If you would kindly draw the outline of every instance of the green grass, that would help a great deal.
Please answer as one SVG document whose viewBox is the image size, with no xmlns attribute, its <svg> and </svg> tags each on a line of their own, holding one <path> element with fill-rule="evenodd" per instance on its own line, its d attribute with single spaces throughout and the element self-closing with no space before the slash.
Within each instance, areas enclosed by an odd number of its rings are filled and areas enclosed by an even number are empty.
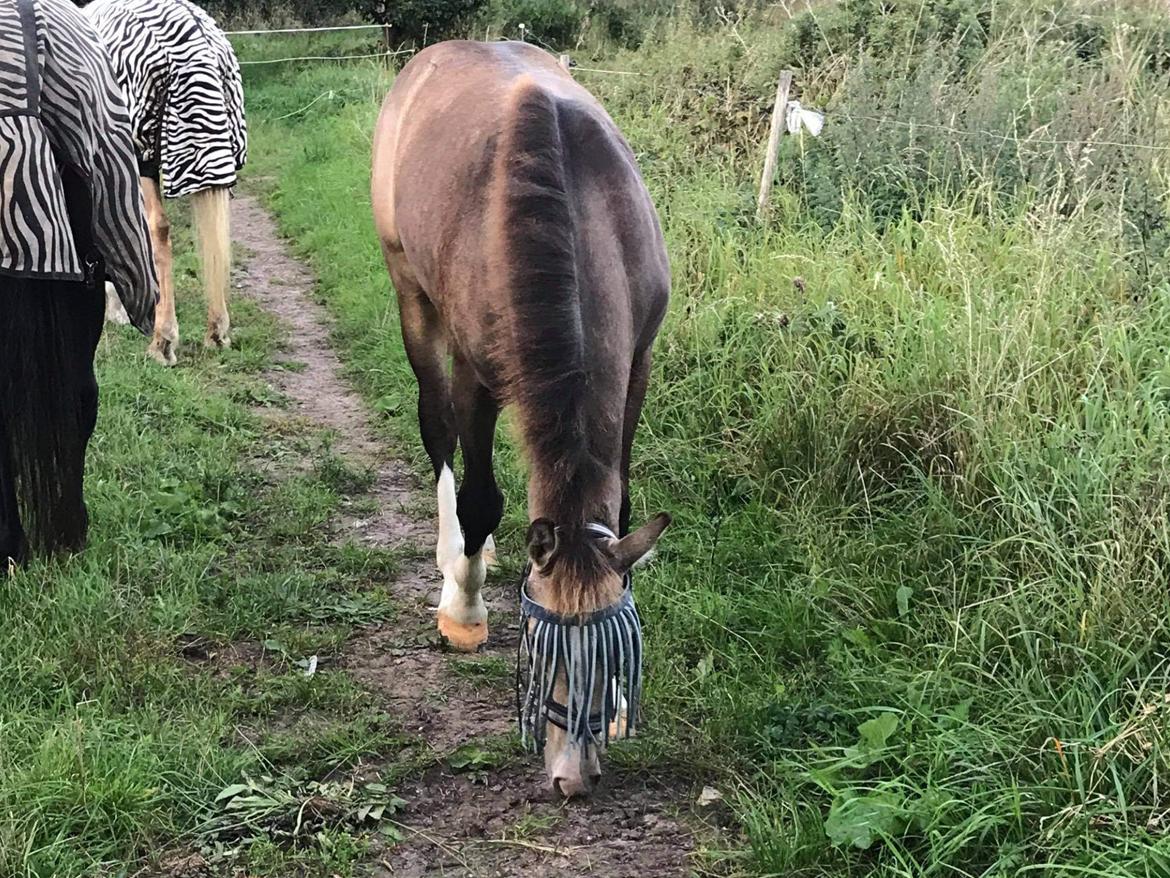
<svg viewBox="0 0 1170 878">
<path fill-rule="evenodd" d="M 1157 262 L 1135 263 L 1107 170 L 1084 185 L 1093 198 L 1071 212 L 988 163 L 980 174 L 937 181 L 902 176 L 898 152 L 882 168 L 905 209 L 876 211 L 869 179 L 836 170 L 834 218 L 826 224 L 811 178 L 782 187 L 767 224 L 753 220 L 758 154 L 723 114 L 763 120 L 755 80 L 786 30 L 741 28 L 703 35 L 682 27 L 666 42 L 609 60 L 644 77 L 581 77 L 609 106 L 635 149 L 664 224 L 675 274 L 673 305 L 657 345 L 655 374 L 633 460 L 637 516 L 668 508 L 676 520 L 637 586 L 648 637 L 648 737 L 619 759 L 703 767 L 726 792 L 749 840 L 743 868 L 760 875 L 1162 875 L 1170 873 L 1165 792 L 1170 776 L 1167 551 L 1167 359 L 1170 293 Z M 367 190 L 371 131 L 391 75 L 374 65 L 248 72 L 254 151 L 250 175 L 317 273 L 348 367 L 391 431 L 418 460 L 413 385 L 400 345 L 393 302 L 372 229 Z M 510 447 L 499 458 L 509 509 L 499 544 L 507 564 L 519 563 L 523 470 Z M 825 162 L 849 154 L 840 141 L 868 137 L 866 123 L 830 118 L 839 142 L 786 144 L 781 169 L 817 169 L 799 150 L 825 149 Z M 1094 63 L 1051 53 L 1065 73 L 1030 84 L 1063 113 L 1070 76 L 1097 83 Z M 1132 74 L 1133 97 L 1147 110 L 1168 98 L 1163 75 Z M 1018 50 L 1019 32 L 1005 26 L 977 48 L 985 66 Z"/>
<path fill-rule="evenodd" d="M 976 0 L 941 0 L 898 8 L 863 2 L 817 5 L 794 21 L 698 31 L 681 23 L 641 50 L 596 58 L 637 78 L 581 73 L 629 136 L 663 220 L 676 280 L 633 467 L 637 515 L 670 509 L 676 521 L 637 587 L 648 638 L 647 734 L 609 755 L 624 768 L 700 772 L 723 792 L 746 843 L 730 857 L 747 874 L 797 876 L 1162 876 L 1170 874 L 1170 593 L 1167 588 L 1170 400 L 1166 166 L 1138 148 L 1055 151 L 985 138 L 952 142 L 895 126 L 880 130 L 849 116 L 868 104 L 927 123 L 952 106 L 955 124 L 1086 140 L 1150 138 L 1166 117 L 1165 16 L 1118 30 L 1109 10 L 1023 10 L 1017 20 Z M 219 355 L 188 346 L 176 371 L 143 363 L 144 339 L 112 329 L 98 354 L 103 407 L 87 470 L 93 540 L 82 556 L 35 564 L 0 586 L 0 876 L 129 875 L 172 853 L 200 852 L 224 873 L 346 875 L 360 871 L 370 832 L 402 805 L 384 785 L 342 783 L 346 768 L 377 753 L 387 785 L 435 764 L 362 689 L 328 663 L 354 628 L 396 617 L 382 586 L 402 560 L 395 554 L 332 544 L 328 524 L 341 510 L 368 509 L 371 475 L 339 459 L 329 439 L 290 430 L 259 372 L 280 359 L 276 328 L 244 302 L 234 303 L 237 349 Z M 247 175 L 317 272 L 347 366 L 403 454 L 421 464 L 411 379 L 370 217 L 367 188 L 371 129 L 393 74 L 371 62 L 247 67 L 252 159 Z M 823 139 L 785 142 L 777 198 L 765 223 L 753 220 L 759 142 L 776 68 L 796 66 L 804 100 L 830 108 Z M 503 429 L 500 480 L 511 502 L 499 543 L 505 570 L 489 587 L 511 587 L 525 521 L 523 470 Z M 373 45 L 364 35 L 240 41 L 244 58 L 354 52 Z M 476 777 L 516 757 L 511 736 L 445 754 Z M 189 254 L 178 267 L 184 337 L 198 339 L 201 314 Z M 335 818 L 294 836 L 299 806 L 311 796 L 332 801 Z M 494 661 L 450 665 L 473 684 L 501 679 L 508 669 Z M 541 828 L 517 814 L 517 838 Z M 867 40 L 866 63 L 849 40 Z"/>
<path fill-rule="evenodd" d="M 285 784 L 342 770 L 394 740 L 395 727 L 347 677 L 325 670 L 307 679 L 298 663 L 311 654 L 334 655 L 352 625 L 393 617 L 381 585 L 395 563 L 377 551 L 331 545 L 320 525 L 338 509 L 343 493 L 360 492 L 369 481 L 346 472 L 311 436 L 292 436 L 251 406 L 264 397 L 259 370 L 272 360 L 278 339 L 273 323 L 244 301 L 233 302 L 238 332 L 234 351 L 207 354 L 196 343 L 183 347 L 181 366 L 167 371 L 144 360 L 145 340 L 128 330 L 109 328 L 98 353 L 101 414 L 89 457 L 86 488 L 92 522 L 90 546 L 78 557 L 38 562 L 0 584 L 0 657 L 0 874 L 13 877 L 124 874 L 169 851 L 214 851 L 223 847 L 204 827 L 224 810 L 216 794 L 247 775 L 271 774 Z M 306 875 L 348 873 L 358 833 L 341 824 L 297 854 Z M 203 310 L 192 277 L 191 248 L 185 237 L 179 244 L 180 319 L 187 338 L 199 337 Z M 264 868 L 275 842 L 263 826 L 255 832 L 256 852 L 236 838 L 224 862 L 250 866 L 252 874 L 289 875 L 283 867 Z M 281 471 L 280 460 L 309 454 L 318 466 L 303 476 Z M 232 643 L 254 644 L 237 655 Z"/>
</svg>

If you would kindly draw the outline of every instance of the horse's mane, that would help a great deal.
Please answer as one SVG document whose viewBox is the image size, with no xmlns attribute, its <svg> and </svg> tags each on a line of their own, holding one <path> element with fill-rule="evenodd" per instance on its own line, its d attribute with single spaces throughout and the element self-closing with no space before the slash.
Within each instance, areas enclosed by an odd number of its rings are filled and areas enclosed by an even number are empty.
<svg viewBox="0 0 1170 878">
<path fill-rule="evenodd" d="M 606 472 L 590 449 L 587 401 L 588 378 L 578 283 L 575 222 L 567 189 L 561 119 L 557 99 L 526 76 L 516 84 L 504 146 L 497 156 L 502 184 L 502 225 L 509 276 L 510 312 L 498 357 L 505 399 L 518 409 L 521 431 L 544 508 L 556 511 L 552 517 L 561 532 L 563 550 L 557 563 L 570 578 L 586 584 L 596 579 L 603 560 L 592 540 L 583 537 L 582 526 L 595 514 L 594 495 Z"/>
</svg>

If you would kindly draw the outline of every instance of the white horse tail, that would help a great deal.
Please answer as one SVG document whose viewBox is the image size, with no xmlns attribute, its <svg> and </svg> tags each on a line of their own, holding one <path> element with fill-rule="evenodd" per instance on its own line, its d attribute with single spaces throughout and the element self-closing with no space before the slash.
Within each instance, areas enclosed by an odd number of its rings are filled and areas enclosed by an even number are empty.
<svg viewBox="0 0 1170 878">
<path fill-rule="evenodd" d="M 195 229 L 202 266 L 208 309 L 208 317 L 206 342 L 209 346 L 230 347 L 230 323 L 227 304 L 231 264 L 230 193 L 227 187 L 214 187 L 197 192 L 192 197 Z"/>
</svg>

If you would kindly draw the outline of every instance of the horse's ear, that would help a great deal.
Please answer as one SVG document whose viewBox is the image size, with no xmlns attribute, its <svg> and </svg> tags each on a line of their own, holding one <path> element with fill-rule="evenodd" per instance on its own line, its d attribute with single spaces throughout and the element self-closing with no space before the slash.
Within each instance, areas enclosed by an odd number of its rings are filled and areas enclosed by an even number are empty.
<svg viewBox="0 0 1170 878">
<path fill-rule="evenodd" d="M 649 557 L 662 534 L 672 521 L 668 513 L 661 512 L 639 529 L 612 544 L 613 564 L 618 572 L 624 574 L 636 565 Z"/>
<path fill-rule="evenodd" d="M 530 525 L 527 537 L 527 546 L 530 559 L 537 570 L 543 570 L 554 560 L 558 547 L 558 536 L 554 523 L 545 518 L 539 518 Z"/>
</svg>

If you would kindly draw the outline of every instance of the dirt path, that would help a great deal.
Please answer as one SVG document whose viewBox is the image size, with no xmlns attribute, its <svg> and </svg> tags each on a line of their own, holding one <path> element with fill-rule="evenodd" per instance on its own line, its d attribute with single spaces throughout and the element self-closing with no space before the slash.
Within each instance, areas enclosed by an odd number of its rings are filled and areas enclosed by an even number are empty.
<svg viewBox="0 0 1170 878">
<path fill-rule="evenodd" d="M 446 653 L 433 635 L 439 578 L 433 566 L 434 496 L 378 439 L 365 404 L 343 378 L 341 363 L 329 343 L 327 315 L 311 296 L 313 277 L 289 252 L 269 215 L 253 196 L 241 195 L 233 201 L 235 239 L 250 252 L 235 280 L 240 291 L 283 321 L 288 331 L 288 359 L 305 367 L 273 370 L 270 379 L 308 422 L 336 433 L 333 450 L 356 466 L 372 466 L 377 475 L 372 492 L 378 511 L 372 516 L 338 523 L 339 530 L 358 531 L 361 542 L 403 550 L 409 559 L 394 582 L 386 583 L 402 610 L 396 620 L 350 641 L 341 665 L 379 698 L 407 732 L 417 734 L 430 748 L 427 768 L 395 789 L 409 803 L 401 816 L 406 840 L 380 853 L 375 874 L 399 876 L 537 876 L 565 874 L 649 878 L 690 874 L 697 822 L 688 810 L 697 790 L 669 778 L 610 769 L 604 787 L 590 804 L 560 804 L 544 791 L 544 772 L 536 756 L 490 764 L 484 771 L 454 771 L 449 764 L 451 753 L 479 747 L 487 754 L 513 726 L 508 673 L 516 640 L 514 585 L 490 574 L 486 591 L 492 633 L 486 651 L 474 657 Z M 393 765 L 395 754 L 386 754 L 385 765 Z"/>
</svg>

